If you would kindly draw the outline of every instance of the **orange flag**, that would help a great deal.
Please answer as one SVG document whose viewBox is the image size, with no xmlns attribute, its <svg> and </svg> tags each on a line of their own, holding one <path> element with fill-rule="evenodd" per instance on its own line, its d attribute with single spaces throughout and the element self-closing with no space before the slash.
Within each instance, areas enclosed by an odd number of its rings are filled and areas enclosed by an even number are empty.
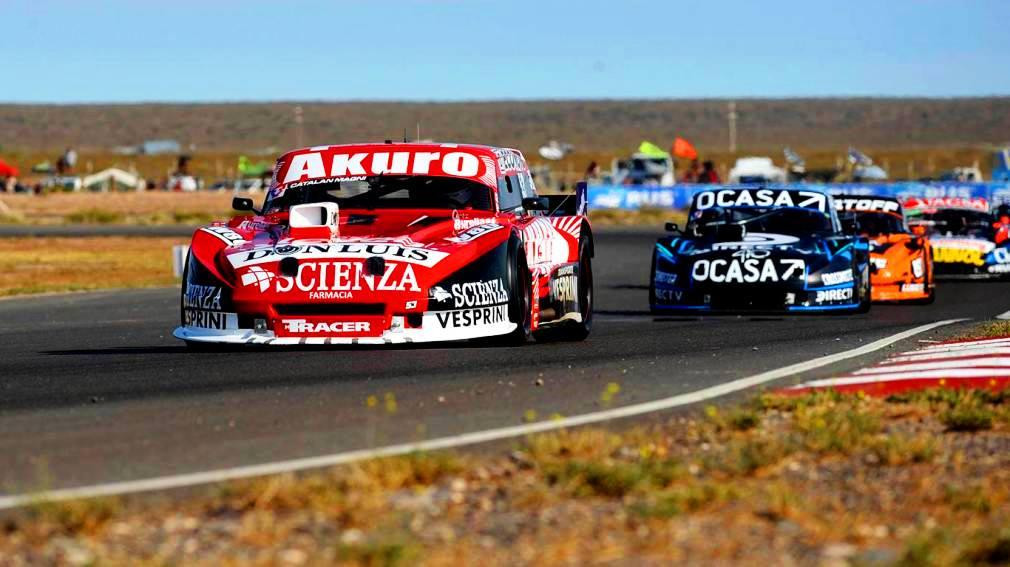
<svg viewBox="0 0 1010 567">
<path fill-rule="evenodd" d="M 672 153 L 675 157 L 692 160 L 698 158 L 698 153 L 694 146 L 687 140 L 679 137 L 676 137 L 671 149 L 672 149 Z"/>
</svg>

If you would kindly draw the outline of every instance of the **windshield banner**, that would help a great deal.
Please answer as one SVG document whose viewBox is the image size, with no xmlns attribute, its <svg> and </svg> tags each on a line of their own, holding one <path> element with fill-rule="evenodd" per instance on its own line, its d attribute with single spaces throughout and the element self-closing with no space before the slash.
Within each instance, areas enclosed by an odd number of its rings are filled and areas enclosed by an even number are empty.
<svg viewBox="0 0 1010 567">
<path fill-rule="evenodd" d="M 850 196 L 844 195 L 835 195 L 833 200 L 837 211 L 842 212 L 848 211 L 863 212 L 880 212 L 901 214 L 901 205 L 898 200 L 889 198 L 865 197 Z"/>
<path fill-rule="evenodd" d="M 827 195 L 819 191 L 805 190 L 791 190 L 756 188 L 755 189 L 741 188 L 727 189 L 726 188 L 695 192 L 693 204 L 695 210 L 702 210 L 717 207 L 729 208 L 738 207 L 791 207 L 815 209 L 824 212 L 828 212 L 828 200 Z"/>
<path fill-rule="evenodd" d="M 279 196 L 286 190 L 318 184 L 350 180 L 361 180 L 371 176 L 386 175 L 433 176 L 466 178 L 493 188 L 497 187 L 497 174 L 492 157 L 448 147 L 433 147 L 430 151 L 406 150 L 375 151 L 375 148 L 362 147 L 360 152 L 354 147 L 336 146 L 315 148 L 287 154 L 278 161 L 271 189 L 272 196 Z"/>
<path fill-rule="evenodd" d="M 876 184 L 856 183 L 810 184 L 803 183 L 774 185 L 776 189 L 811 190 L 834 194 L 845 194 L 855 196 L 873 196 L 888 197 L 903 201 L 908 198 L 984 198 L 994 207 L 1004 203 L 1010 204 L 1010 183 L 1004 182 L 979 183 L 939 182 L 923 183 L 917 182 L 897 182 Z M 696 192 L 744 187 L 738 186 L 691 184 L 681 184 L 670 186 L 646 186 L 590 184 L 588 188 L 589 209 L 611 209 L 634 210 L 653 208 L 668 209 L 688 209 Z M 750 186 L 752 190 L 760 186 Z"/>
</svg>

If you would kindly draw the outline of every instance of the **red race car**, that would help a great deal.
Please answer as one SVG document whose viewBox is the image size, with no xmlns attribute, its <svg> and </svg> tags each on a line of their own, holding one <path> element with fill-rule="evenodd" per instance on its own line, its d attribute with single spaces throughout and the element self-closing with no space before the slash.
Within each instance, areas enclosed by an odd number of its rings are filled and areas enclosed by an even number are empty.
<svg viewBox="0 0 1010 567">
<path fill-rule="evenodd" d="M 538 196 L 525 159 L 518 150 L 474 145 L 388 142 L 384 144 L 322 146 L 291 151 L 277 161 L 272 182 L 261 210 L 250 199 L 234 198 L 234 209 L 249 213 L 195 231 L 183 275 L 180 325 L 173 334 L 193 347 L 209 343 L 286 345 L 307 344 L 378 344 L 441 341 L 493 337 L 520 345 L 549 330 L 556 339 L 583 340 L 592 326 L 592 275 L 593 237 L 587 217 L 584 183 L 574 195 Z"/>
</svg>

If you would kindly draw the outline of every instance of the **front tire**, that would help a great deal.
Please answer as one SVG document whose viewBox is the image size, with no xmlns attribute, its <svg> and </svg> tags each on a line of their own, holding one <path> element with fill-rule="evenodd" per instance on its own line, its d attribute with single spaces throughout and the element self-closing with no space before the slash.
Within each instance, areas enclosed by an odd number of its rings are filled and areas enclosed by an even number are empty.
<svg viewBox="0 0 1010 567">
<path fill-rule="evenodd" d="M 214 343 L 199 341 L 184 341 L 188 351 L 193 352 L 216 352 L 222 350 L 221 346 Z"/>
<path fill-rule="evenodd" d="M 526 344 L 533 341 L 532 322 L 532 310 L 533 300 L 532 277 L 527 263 L 522 245 L 515 239 L 509 253 L 509 317 L 517 326 L 515 330 L 505 336 L 505 343 L 516 346 Z"/>
<path fill-rule="evenodd" d="M 184 263 L 184 267 L 181 280 L 179 305 L 180 313 L 180 326 L 185 326 L 186 321 L 185 318 L 185 296 L 189 278 L 191 252 L 186 255 Z"/>
<path fill-rule="evenodd" d="M 593 278 L 590 248 L 585 240 L 581 240 L 579 248 L 578 289 L 578 300 L 580 309 L 581 321 L 568 323 L 559 330 L 559 339 L 569 341 L 584 341 L 590 333 L 592 328 L 593 308 Z"/>
<path fill-rule="evenodd" d="M 653 250 L 651 264 L 651 270 L 649 276 L 649 308 L 651 313 L 655 315 L 659 314 L 659 310 L 655 307 L 657 304 L 657 300 L 655 284 L 655 278 L 658 261 L 658 254 L 655 248 Z"/>
<path fill-rule="evenodd" d="M 919 305 L 929 305 L 935 302 L 935 286 L 930 287 L 927 297 L 914 301 L 914 304 Z"/>
<path fill-rule="evenodd" d="M 864 314 L 870 311 L 872 303 L 872 290 L 869 272 L 868 269 L 863 273 L 862 282 L 862 296 L 859 304 L 855 311 L 858 314 Z"/>
</svg>

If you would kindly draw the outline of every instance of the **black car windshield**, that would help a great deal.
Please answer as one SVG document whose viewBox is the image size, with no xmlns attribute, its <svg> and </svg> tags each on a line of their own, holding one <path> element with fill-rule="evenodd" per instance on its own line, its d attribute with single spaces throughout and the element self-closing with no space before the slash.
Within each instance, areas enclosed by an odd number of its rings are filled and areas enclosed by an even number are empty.
<svg viewBox="0 0 1010 567">
<path fill-rule="evenodd" d="M 374 176 L 360 179 L 328 182 L 287 189 L 282 195 L 274 197 L 268 196 L 264 209 L 268 213 L 287 211 L 291 206 L 308 203 L 335 202 L 342 208 L 387 209 L 456 209 L 493 210 L 490 187 L 465 179 L 430 176 Z"/>
<path fill-rule="evenodd" d="M 730 223 L 743 225 L 748 233 L 770 233 L 804 237 L 815 235 L 829 235 L 835 232 L 831 218 L 827 213 L 816 209 L 792 207 L 734 207 L 730 208 L 715 207 L 695 212 L 691 223 L 702 233 L 706 227 Z"/>
<path fill-rule="evenodd" d="M 858 223 L 858 233 L 873 236 L 888 234 L 894 234 L 907 232 L 903 219 L 899 216 L 891 213 L 875 212 L 856 212 L 855 217 Z"/>
<path fill-rule="evenodd" d="M 993 219 L 988 213 L 970 210 L 950 209 L 942 209 L 934 212 L 920 214 L 916 220 L 929 227 L 931 233 L 941 236 L 967 236 L 992 240 L 994 236 Z"/>
</svg>

